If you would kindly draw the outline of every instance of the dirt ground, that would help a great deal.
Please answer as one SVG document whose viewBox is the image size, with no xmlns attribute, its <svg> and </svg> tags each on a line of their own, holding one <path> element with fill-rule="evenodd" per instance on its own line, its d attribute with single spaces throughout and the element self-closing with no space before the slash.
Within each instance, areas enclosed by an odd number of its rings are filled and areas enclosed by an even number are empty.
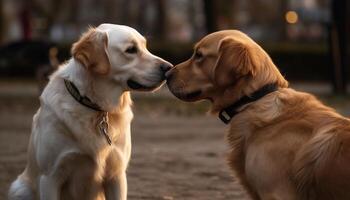
<svg viewBox="0 0 350 200">
<path fill-rule="evenodd" d="M 134 94 L 135 104 L 134 108 L 135 116 L 132 126 L 132 139 L 133 145 L 131 161 L 128 170 L 128 200 L 208 200 L 247 199 L 244 192 L 230 172 L 225 159 L 228 147 L 224 135 L 226 126 L 215 117 L 204 115 L 208 104 L 188 104 L 180 102 L 162 90 L 159 95 L 149 94 Z M 38 107 L 36 85 L 32 82 L 0 82 L 0 200 L 5 199 L 9 185 L 23 169 L 26 162 L 26 149 L 30 133 L 32 117 Z M 348 98 L 326 97 L 326 101 L 335 106 L 344 114 L 350 113 L 350 102 Z"/>
<path fill-rule="evenodd" d="M 186 200 L 227 199 L 245 199 L 244 193 L 231 175 L 225 162 L 225 156 L 227 147 L 224 138 L 224 125 L 214 117 L 204 116 L 205 105 L 188 105 L 178 101 L 168 95 L 152 95 L 136 94 L 134 109 L 135 115 L 132 127 L 132 141 L 133 145 L 131 161 L 128 170 L 128 200 L 165 200 L 182 199 Z M 9 185 L 24 168 L 26 161 L 26 149 L 30 133 L 32 117 L 39 105 L 37 98 L 36 86 L 31 82 L 17 83 L 0 83 L 0 199 L 6 199 L 7 192 Z M 195 106 L 193 111 L 189 108 Z"/>
</svg>

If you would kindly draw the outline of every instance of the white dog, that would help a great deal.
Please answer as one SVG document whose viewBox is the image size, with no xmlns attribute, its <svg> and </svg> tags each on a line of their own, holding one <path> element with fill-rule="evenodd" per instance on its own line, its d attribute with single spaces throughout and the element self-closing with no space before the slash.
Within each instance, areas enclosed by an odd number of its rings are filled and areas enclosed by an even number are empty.
<svg viewBox="0 0 350 200">
<path fill-rule="evenodd" d="M 28 163 L 23 173 L 12 183 L 9 193 L 9 200 L 29 200 L 36 199 L 47 200 L 70 199 L 87 200 L 92 199 L 123 200 L 127 199 L 127 187 L 125 171 L 129 162 L 131 146 L 130 124 L 133 117 L 129 90 L 141 90 L 145 91 L 154 90 L 162 85 L 165 72 L 171 68 L 171 64 L 151 54 L 146 47 L 146 39 L 135 30 L 126 26 L 107 24 L 102 24 L 96 28 L 92 28 L 80 38 L 78 42 L 73 45 L 72 52 L 73 57 L 52 75 L 40 98 L 41 106 L 34 117 L 31 137 L 28 149 Z"/>
</svg>

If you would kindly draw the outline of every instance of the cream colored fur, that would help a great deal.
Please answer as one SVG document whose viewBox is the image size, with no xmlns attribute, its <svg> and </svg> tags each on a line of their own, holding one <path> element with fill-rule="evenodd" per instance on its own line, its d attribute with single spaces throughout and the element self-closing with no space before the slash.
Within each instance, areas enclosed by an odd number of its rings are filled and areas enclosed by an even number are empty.
<svg viewBox="0 0 350 200">
<path fill-rule="evenodd" d="M 12 183 L 9 193 L 9 200 L 27 200 L 31 199 L 52 200 L 66 199 L 89 200 L 126 200 L 127 196 L 126 169 L 130 158 L 131 146 L 130 124 L 133 117 L 131 106 L 132 102 L 130 98 L 128 80 L 132 79 L 145 87 L 139 90 L 153 90 L 160 87 L 164 79 L 164 70 L 160 69 L 160 65 L 171 65 L 160 58 L 153 55 L 146 49 L 146 40 L 135 30 L 129 27 L 109 24 L 103 24 L 96 28 L 92 28 L 83 35 L 78 42 L 74 44 L 72 51 L 73 57 L 59 68 L 50 78 L 49 82 L 40 97 L 40 107 L 33 119 L 32 132 L 29 143 L 27 165 L 23 173 Z M 108 133 L 112 141 L 111 147 L 107 142 L 105 137 L 98 131 L 97 126 L 102 113 L 91 109 L 80 104 L 68 93 L 64 83 L 64 78 L 74 83 L 82 94 L 88 97 L 108 113 L 110 127 Z M 137 47 L 137 53 L 130 53 L 126 50 L 131 47 Z"/>
</svg>

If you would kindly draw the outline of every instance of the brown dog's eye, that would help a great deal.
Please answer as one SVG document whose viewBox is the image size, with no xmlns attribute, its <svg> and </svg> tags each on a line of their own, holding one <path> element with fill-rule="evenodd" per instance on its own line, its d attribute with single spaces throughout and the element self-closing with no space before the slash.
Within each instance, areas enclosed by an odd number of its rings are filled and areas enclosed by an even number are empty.
<svg viewBox="0 0 350 200">
<path fill-rule="evenodd" d="M 138 50 L 136 46 L 131 46 L 129 47 L 124 51 L 129 54 L 134 54 L 138 52 Z"/>
<path fill-rule="evenodd" d="M 196 50 L 194 57 L 196 60 L 201 60 L 199 59 L 203 58 L 203 54 L 201 52 L 197 51 Z"/>
</svg>

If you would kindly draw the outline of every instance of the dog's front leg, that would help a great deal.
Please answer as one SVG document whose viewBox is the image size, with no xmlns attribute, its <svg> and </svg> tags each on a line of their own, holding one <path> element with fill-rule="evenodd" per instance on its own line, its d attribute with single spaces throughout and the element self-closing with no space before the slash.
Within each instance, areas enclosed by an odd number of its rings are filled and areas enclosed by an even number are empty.
<svg viewBox="0 0 350 200">
<path fill-rule="evenodd" d="M 58 200 L 59 198 L 59 186 L 58 184 L 53 177 L 44 175 L 43 174 L 40 178 L 39 183 L 39 190 L 40 200 Z"/>
<path fill-rule="evenodd" d="M 125 172 L 119 175 L 119 176 L 105 182 L 105 194 L 106 200 L 126 200 L 127 198 L 127 181 Z"/>
</svg>

